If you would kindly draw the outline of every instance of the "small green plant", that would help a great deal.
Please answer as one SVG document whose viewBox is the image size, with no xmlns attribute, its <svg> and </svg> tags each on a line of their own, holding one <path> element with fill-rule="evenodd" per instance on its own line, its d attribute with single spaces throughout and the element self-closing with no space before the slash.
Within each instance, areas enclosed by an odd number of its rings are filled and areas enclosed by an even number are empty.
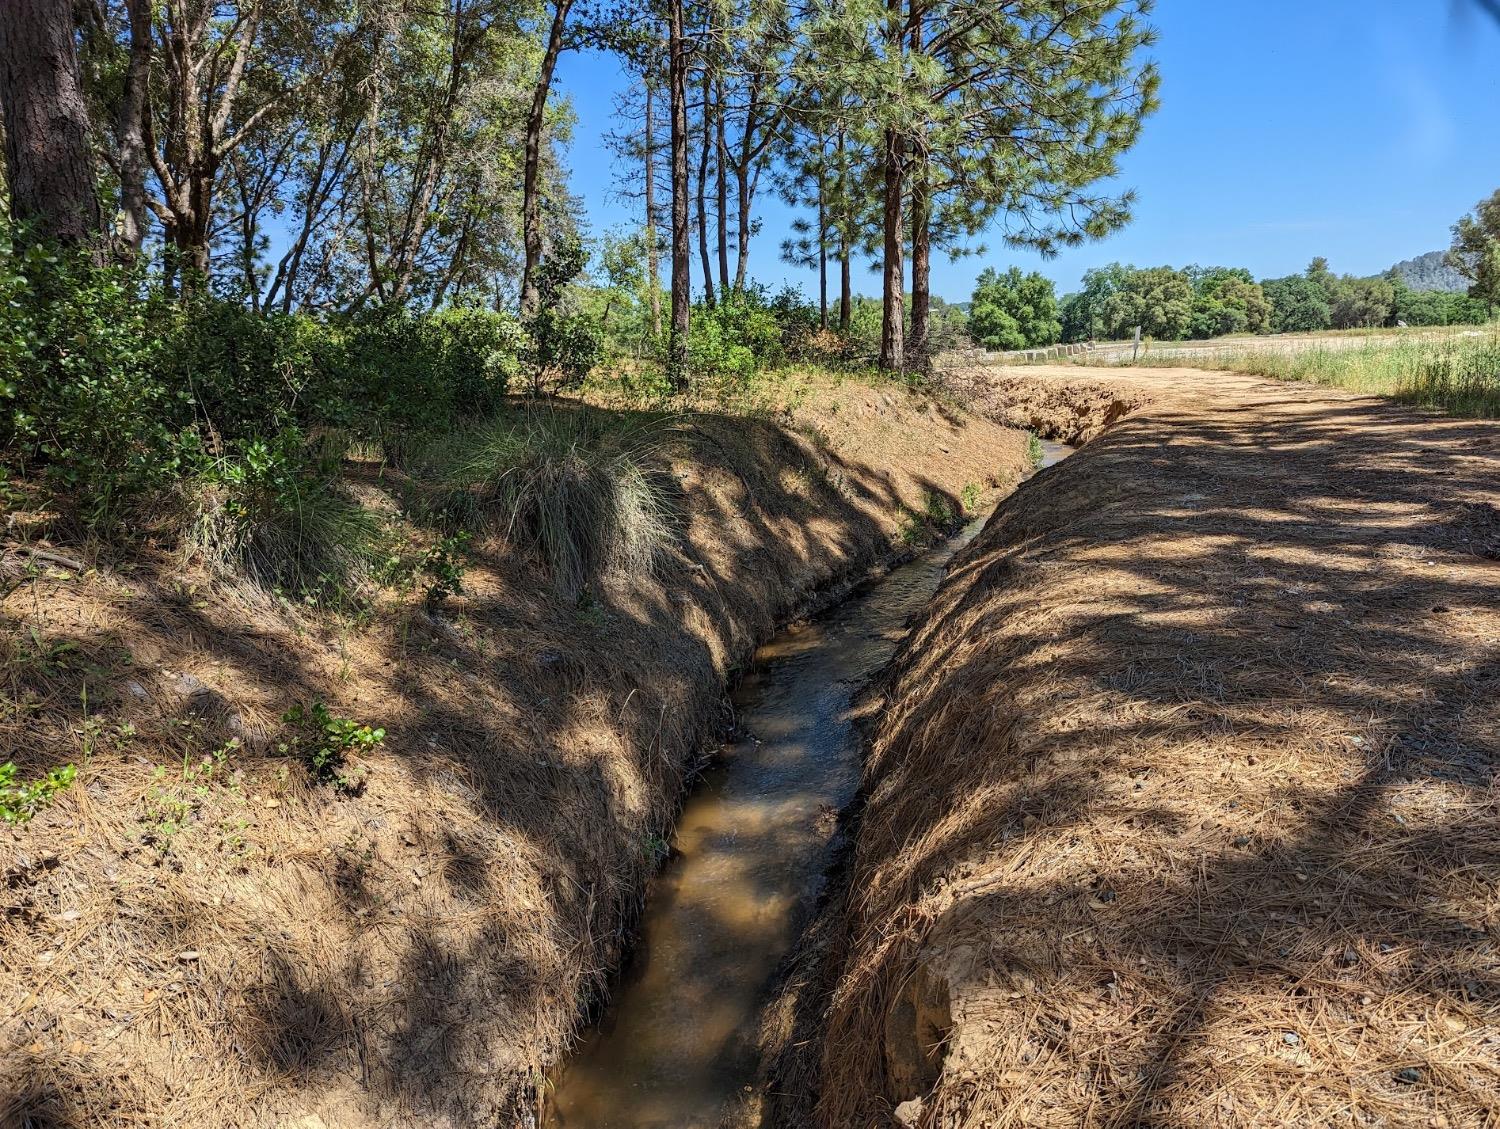
<svg viewBox="0 0 1500 1129">
<path fill-rule="evenodd" d="M 310 707 L 294 706 L 283 715 L 283 721 L 301 730 L 279 745 L 280 751 L 302 756 L 314 777 L 320 782 L 330 784 L 338 791 L 356 793 L 362 788 L 366 772 L 363 767 L 349 765 L 349 754 L 374 749 L 384 742 L 385 730 L 361 724 L 351 719 L 334 716 L 322 702 L 315 702 Z"/>
<path fill-rule="evenodd" d="M 29 821 L 39 809 L 51 803 L 57 794 L 70 786 L 76 777 L 76 767 L 70 764 L 51 770 L 39 780 L 28 782 L 18 780 L 18 770 L 12 761 L 0 766 L 0 821 L 10 825 L 18 825 Z"/>
<path fill-rule="evenodd" d="M 965 515 L 971 515 L 976 512 L 982 493 L 981 487 L 975 483 L 966 483 L 960 493 L 960 504 Z"/>
<path fill-rule="evenodd" d="M 463 590 L 462 582 L 466 567 L 464 555 L 472 536 L 466 531 L 460 531 L 452 535 L 442 538 L 424 553 L 421 564 L 421 572 L 432 579 L 424 595 L 428 603 L 437 603 L 451 595 L 461 594 Z"/>
<path fill-rule="evenodd" d="M 1045 450 L 1041 438 L 1034 432 L 1029 432 L 1027 442 L 1027 457 L 1033 469 L 1040 467 L 1045 457 Z"/>
</svg>

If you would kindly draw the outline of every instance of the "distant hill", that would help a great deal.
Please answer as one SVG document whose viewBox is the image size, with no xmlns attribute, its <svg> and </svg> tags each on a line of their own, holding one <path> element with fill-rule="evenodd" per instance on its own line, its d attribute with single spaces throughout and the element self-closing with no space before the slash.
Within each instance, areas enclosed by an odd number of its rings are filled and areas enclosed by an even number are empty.
<svg viewBox="0 0 1500 1129">
<path fill-rule="evenodd" d="M 1466 292 L 1470 281 L 1446 263 L 1446 253 L 1442 251 L 1432 251 L 1425 254 L 1395 264 L 1391 269 L 1399 275 L 1410 289 L 1425 291 Z"/>
</svg>

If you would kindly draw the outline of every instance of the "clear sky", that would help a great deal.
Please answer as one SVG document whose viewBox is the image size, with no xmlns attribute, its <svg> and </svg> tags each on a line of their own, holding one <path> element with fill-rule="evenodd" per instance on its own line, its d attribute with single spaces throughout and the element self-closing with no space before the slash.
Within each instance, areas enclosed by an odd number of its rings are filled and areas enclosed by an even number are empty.
<svg viewBox="0 0 1500 1129">
<path fill-rule="evenodd" d="M 933 292 L 955 302 L 968 298 L 975 275 L 987 265 L 1036 267 L 1056 280 L 1060 293 L 1075 288 L 1083 270 L 1115 260 L 1141 265 L 1245 265 L 1260 278 L 1293 273 L 1321 253 L 1339 273 L 1370 274 L 1425 251 L 1446 247 L 1451 222 L 1500 185 L 1500 29 L 1474 0 L 1159 0 L 1153 18 L 1160 40 L 1152 52 L 1162 72 L 1161 110 L 1147 122 L 1142 141 L 1123 158 L 1121 183 L 1138 190 L 1135 222 L 1107 240 L 1064 252 L 1050 261 L 991 242 L 985 255 L 933 262 Z M 571 96 L 579 120 L 569 155 L 573 190 L 582 197 L 594 232 L 637 223 L 640 204 L 617 197 L 617 169 L 602 137 L 622 124 L 614 116 L 614 96 L 624 79 L 610 57 L 585 52 L 567 57 L 559 64 L 559 86 Z M 786 266 L 777 252 L 792 215 L 767 193 L 757 208 L 763 227 L 752 247 L 751 274 L 764 283 L 793 282 L 814 294 L 816 274 Z M 877 292 L 876 276 L 860 270 L 855 289 Z"/>
</svg>

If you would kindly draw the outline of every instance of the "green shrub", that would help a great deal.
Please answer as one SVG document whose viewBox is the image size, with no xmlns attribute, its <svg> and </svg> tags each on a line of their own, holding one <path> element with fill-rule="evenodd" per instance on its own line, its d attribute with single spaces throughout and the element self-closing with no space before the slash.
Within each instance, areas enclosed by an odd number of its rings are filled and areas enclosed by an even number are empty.
<svg viewBox="0 0 1500 1129">
<path fill-rule="evenodd" d="M 664 428 L 655 419 L 624 419 L 593 409 L 547 407 L 502 416 L 464 439 L 452 454 L 448 477 L 463 518 L 487 525 L 504 534 L 514 546 L 539 558 L 561 591 L 573 598 L 606 573 L 649 574 L 672 539 L 671 478 L 664 466 Z"/>
<path fill-rule="evenodd" d="M 357 792 L 363 787 L 366 771 L 363 766 L 350 766 L 349 754 L 374 749 L 384 742 L 385 730 L 333 715 L 322 702 L 315 702 L 309 707 L 295 706 L 283 715 L 283 721 L 297 728 L 279 747 L 282 752 L 302 756 L 316 780 L 331 785 L 340 791 Z"/>
<path fill-rule="evenodd" d="M 526 320 L 524 327 L 529 343 L 525 356 L 532 371 L 533 393 L 538 395 L 548 388 L 564 389 L 578 387 L 602 357 L 604 337 L 600 323 L 588 313 L 569 307 L 566 288 L 584 271 L 588 258 L 577 236 L 560 240 L 536 271 L 538 302 L 536 313 Z"/>
<path fill-rule="evenodd" d="M 34 782 L 17 781 L 17 768 L 12 761 L 0 766 L 0 820 L 9 825 L 15 825 L 27 822 L 40 808 L 50 804 L 57 794 L 71 785 L 76 777 L 76 768 L 70 764 L 52 770 Z"/>
<path fill-rule="evenodd" d="M 291 427 L 270 440 L 250 440 L 240 454 L 216 460 L 187 486 L 190 502 L 185 540 L 190 552 L 220 575 L 245 577 L 265 588 L 308 598 L 341 599 L 353 593 L 371 570 L 379 526 L 372 514 L 341 495 L 334 480 L 334 467 L 313 463 L 300 432 Z"/>
<path fill-rule="evenodd" d="M 0 240 L 0 296 L 7 304 L 0 346 L 0 458 L 24 473 L 41 472 L 55 489 L 75 499 L 81 516 L 92 525 L 113 521 L 126 499 L 170 482 L 197 444 L 182 433 L 191 420 L 191 391 L 169 386 L 157 377 L 163 351 L 163 325 L 173 317 L 171 307 L 157 297 L 143 297 L 140 279 L 118 269 L 96 267 L 34 247 L 18 255 Z"/>
</svg>

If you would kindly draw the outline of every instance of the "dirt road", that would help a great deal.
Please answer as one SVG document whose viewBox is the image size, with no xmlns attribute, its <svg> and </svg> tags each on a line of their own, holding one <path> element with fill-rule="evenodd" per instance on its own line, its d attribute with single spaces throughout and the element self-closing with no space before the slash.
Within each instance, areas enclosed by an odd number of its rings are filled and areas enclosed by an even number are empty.
<svg viewBox="0 0 1500 1129">
<path fill-rule="evenodd" d="M 1002 506 L 930 605 L 889 672 L 871 754 L 852 879 L 832 946 L 836 969 L 817 1077 L 823 1126 L 915 1125 L 1481 1126 L 1500 1120 L 1500 551 L 1500 424 L 1435 417 L 1324 389 L 1193 370 L 1023 369 L 969 373 L 1004 392 L 1013 412 L 1066 422 L 1122 400 L 1138 406 L 1072 458 L 1029 482 Z"/>
</svg>

